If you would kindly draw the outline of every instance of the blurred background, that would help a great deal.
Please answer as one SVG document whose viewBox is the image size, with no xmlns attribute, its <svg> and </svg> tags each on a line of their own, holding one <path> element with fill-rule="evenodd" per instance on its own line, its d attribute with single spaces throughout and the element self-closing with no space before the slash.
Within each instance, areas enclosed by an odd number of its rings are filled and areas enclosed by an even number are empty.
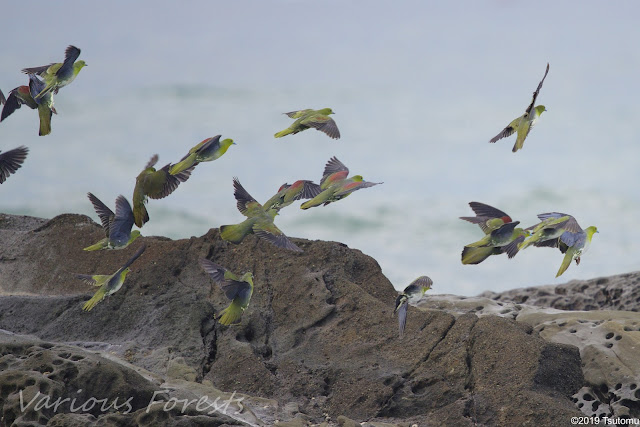
<svg viewBox="0 0 640 427">
<path fill-rule="evenodd" d="M 0 151 L 26 144 L 31 150 L 23 167 L 0 187 L 0 212 L 49 218 L 62 213 L 83 213 L 99 220 L 85 194 L 90 190 L 112 208 L 119 193 L 131 200 L 135 178 L 153 154 L 160 154 L 158 166 L 177 161 L 195 144 L 219 133 L 236 141 L 223 158 L 200 166 L 170 197 L 148 203 L 151 220 L 142 230 L 143 235 L 162 235 L 177 239 L 203 235 L 210 228 L 242 221 L 233 196 L 233 175 L 260 202 L 267 200 L 283 183 L 303 179 L 319 180 L 327 160 L 335 155 L 354 173 L 385 184 L 359 191 L 338 203 L 303 211 L 295 204 L 283 210 L 275 223 L 290 237 L 340 241 L 375 258 L 398 290 L 423 273 L 434 279 L 434 292 L 466 295 L 622 273 L 640 269 L 640 206 L 639 79 L 639 2 L 484 2 L 284 1 L 191 1 L 163 4 L 155 1 L 61 2 L 40 3 L 36 14 L 19 1 L 2 2 L 0 86 L 4 93 L 29 81 L 20 69 L 62 61 L 67 44 L 78 46 L 88 66 L 54 98 L 59 115 L 53 117 L 51 135 L 39 138 L 37 112 L 24 107 L 0 124 Z M 554 279 L 563 256 L 558 250 L 531 248 L 509 261 L 505 255 L 491 257 L 478 266 L 463 266 L 459 256 L 464 245 L 482 238 L 481 229 L 457 218 L 472 215 L 469 201 L 480 201 L 502 209 L 525 226 L 534 225 L 538 213 L 557 211 L 574 215 L 583 228 L 594 224 L 600 229 L 582 263 Z M 314 130 L 276 140 L 272 135 L 292 123 L 282 112 L 331 106 L 342 136 L 337 142 Z M 511 152 L 515 136 L 492 145 L 487 142 L 526 109 L 549 61 L 551 68 L 537 101 L 548 108 L 517 154 Z"/>
</svg>

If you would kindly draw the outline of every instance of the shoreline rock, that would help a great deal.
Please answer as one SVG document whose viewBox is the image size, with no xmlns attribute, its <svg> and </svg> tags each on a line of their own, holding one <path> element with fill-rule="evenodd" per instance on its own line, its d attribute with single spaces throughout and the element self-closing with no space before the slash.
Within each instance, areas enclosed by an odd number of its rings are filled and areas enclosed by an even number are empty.
<svg viewBox="0 0 640 427">
<path fill-rule="evenodd" d="M 250 235 L 240 246 L 221 241 L 217 228 L 200 237 L 173 241 L 162 237 L 142 237 L 130 248 L 119 251 L 83 252 L 82 248 L 103 237 L 101 228 L 86 216 L 67 214 L 46 220 L 0 214 L 0 329 L 23 335 L 32 335 L 56 346 L 73 346 L 77 352 L 96 352 L 122 362 L 132 373 L 145 373 L 146 389 L 156 391 L 163 384 L 172 384 L 173 394 L 164 395 L 165 402 L 176 396 L 201 396 L 214 390 L 243 396 L 247 404 L 234 417 L 208 419 L 206 414 L 156 411 L 154 415 L 57 413 L 37 415 L 50 423 L 79 422 L 91 416 L 102 422 L 112 416 L 146 425 L 161 422 L 170 425 L 205 422 L 235 425 L 348 425 L 351 421 L 397 425 L 510 425 L 514 424 L 565 425 L 571 417 L 582 415 L 573 400 L 585 384 L 578 347 L 553 341 L 537 324 L 513 320 L 523 314 L 518 304 L 482 299 L 495 304 L 493 315 L 479 316 L 448 301 L 450 308 L 410 308 L 405 338 L 399 341 L 393 309 L 396 292 L 373 259 L 340 243 L 292 239 L 305 251 L 301 254 L 280 250 Z M 214 322 L 214 315 L 229 304 L 197 263 L 204 256 L 236 272 L 254 271 L 255 294 L 239 326 L 225 327 Z M 136 262 L 123 287 L 87 313 L 80 309 L 93 291 L 71 273 L 101 274 L 114 272 L 143 242 L 148 248 Z M 15 364 L 11 371 L 20 378 L 34 375 L 25 365 Z M 0 343 L 0 364 L 11 352 L 6 336 Z M 1 399 L 14 399 L 17 388 L 5 393 L 0 380 Z"/>
</svg>

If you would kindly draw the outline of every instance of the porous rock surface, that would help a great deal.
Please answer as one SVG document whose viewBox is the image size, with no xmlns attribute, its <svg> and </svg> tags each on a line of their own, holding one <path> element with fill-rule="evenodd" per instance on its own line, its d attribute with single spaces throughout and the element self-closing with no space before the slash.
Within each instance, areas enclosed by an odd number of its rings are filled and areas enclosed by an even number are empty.
<svg viewBox="0 0 640 427">
<path fill-rule="evenodd" d="M 572 416 L 581 415 L 571 398 L 585 385 L 577 347 L 543 340 L 531 326 L 498 316 L 455 315 L 436 308 L 425 311 L 410 307 L 405 337 L 400 341 L 393 311 L 396 293 L 375 260 L 340 243 L 294 239 L 304 253 L 281 250 L 251 236 L 238 246 L 222 241 L 216 228 L 201 237 L 174 241 L 159 237 L 142 237 L 124 251 L 85 252 L 81 249 L 103 237 L 101 228 L 86 216 L 67 214 L 48 221 L 0 214 L 0 329 L 8 331 L 0 342 L 1 361 L 7 364 L 0 378 L 1 414 L 17 418 L 14 399 L 23 386 L 59 397 L 75 392 L 82 372 L 94 372 L 96 389 L 107 380 L 100 376 L 104 365 L 120 375 L 118 395 L 136 395 L 141 403 L 127 415 L 116 411 L 38 411 L 30 422 L 53 425 L 88 425 L 92 423 L 188 425 L 351 425 L 505 425 L 564 426 Z M 215 322 L 214 316 L 229 303 L 197 263 L 203 256 L 237 273 L 253 271 L 256 290 L 239 326 L 224 327 Z M 110 274 L 117 270 L 143 242 L 148 250 L 132 265 L 132 270 L 121 290 L 101 302 L 89 313 L 80 309 L 95 290 L 74 278 L 73 273 Z M 147 414 L 145 400 L 156 392 L 155 400 L 242 397 L 229 412 L 209 414 L 190 406 L 185 412 L 156 405 Z M 84 365 L 50 379 L 49 369 L 35 369 L 39 359 Z M 67 362 L 62 353 L 83 357 L 77 361 Z M 115 397 L 106 385 L 103 395 Z"/>
</svg>

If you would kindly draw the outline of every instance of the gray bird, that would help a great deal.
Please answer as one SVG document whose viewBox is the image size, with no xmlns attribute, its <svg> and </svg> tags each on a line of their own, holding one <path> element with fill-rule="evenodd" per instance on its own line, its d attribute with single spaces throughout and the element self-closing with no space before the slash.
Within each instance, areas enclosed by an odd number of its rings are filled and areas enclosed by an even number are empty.
<svg viewBox="0 0 640 427">
<path fill-rule="evenodd" d="M 420 276 L 404 289 L 404 291 L 397 296 L 395 306 L 394 313 L 398 313 L 399 337 L 402 338 L 405 330 L 406 321 L 408 306 L 411 302 L 412 305 L 418 302 L 429 289 L 431 289 L 433 282 L 428 276 Z"/>
<path fill-rule="evenodd" d="M 116 214 L 109 208 L 92 193 L 88 193 L 87 195 L 93 205 L 95 210 L 99 217 L 106 236 L 98 242 L 88 247 L 84 248 L 85 251 L 92 251 L 104 249 L 124 249 L 141 235 L 139 230 L 131 230 L 134 223 L 134 218 L 131 206 L 127 200 L 123 195 L 119 195 L 116 200 Z"/>
</svg>

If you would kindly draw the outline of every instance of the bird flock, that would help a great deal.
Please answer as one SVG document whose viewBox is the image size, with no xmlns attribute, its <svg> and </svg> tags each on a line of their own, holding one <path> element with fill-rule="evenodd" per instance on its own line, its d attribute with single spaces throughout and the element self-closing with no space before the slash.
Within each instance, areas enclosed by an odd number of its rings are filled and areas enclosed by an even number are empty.
<svg viewBox="0 0 640 427">
<path fill-rule="evenodd" d="M 484 235 L 480 240 L 463 246 L 461 264 L 479 264 L 491 256 L 506 253 L 510 259 L 529 246 L 558 248 L 564 257 L 556 276 L 562 275 L 574 260 L 577 265 L 598 229 L 593 225 L 583 230 L 572 215 L 556 212 L 537 214 L 539 222 L 527 228 L 516 227 L 520 224 L 503 211 L 476 201 L 468 203 L 476 216 L 460 218 L 480 227 Z M 273 196 L 262 204 L 249 194 L 237 177 L 233 177 L 233 187 L 238 211 L 247 219 L 236 224 L 219 226 L 221 239 L 239 245 L 247 235 L 252 234 L 283 250 L 302 252 L 273 222 L 281 210 L 299 200 L 306 200 L 299 206 L 303 210 L 339 201 L 360 189 L 371 187 L 383 183 L 365 181 L 361 174 L 349 177 L 349 169 L 334 156 L 326 164 L 319 183 L 305 179 L 283 184 Z M 106 237 L 83 249 L 89 251 L 125 249 L 141 236 L 140 230 L 132 230 L 133 226 L 141 228 L 151 219 L 147 210 L 148 199 L 164 199 L 190 178 L 193 171 L 200 163 L 213 161 L 222 157 L 235 142 L 217 135 L 196 144 L 180 161 L 155 169 L 159 156 L 154 154 L 136 178 L 132 196 L 133 207 L 123 194 L 115 199 L 115 213 L 94 194 L 87 194 L 100 220 Z M 29 79 L 28 85 L 13 88 L 6 99 L 0 90 L 0 105 L 4 104 L 0 117 L 2 122 L 23 105 L 39 111 L 39 136 L 50 135 L 52 114 L 57 114 L 54 104 L 54 95 L 71 83 L 86 64 L 83 60 L 78 60 L 81 50 L 71 45 L 65 51 L 64 62 L 23 69 Z M 216 318 L 221 325 L 239 324 L 243 311 L 248 307 L 254 288 L 252 271 L 238 275 L 208 259 L 200 259 L 200 265 L 231 302 Z M 341 137 L 337 124 L 329 115 L 335 114 L 330 107 L 317 110 L 305 109 L 284 113 L 295 122 L 273 136 L 277 139 L 313 128 L 335 140 Z M 546 108 L 535 103 L 549 71 L 548 63 L 544 75 L 523 115 L 510 122 L 490 143 L 517 134 L 512 152 L 522 149 L 526 138 Z M 126 263 L 111 275 L 92 275 L 76 274 L 77 278 L 99 288 L 93 297 L 81 308 L 87 312 L 109 295 L 119 290 L 124 282 L 131 266 L 147 247 L 143 244 Z M 394 313 L 398 315 L 399 335 L 403 336 L 406 324 L 408 305 L 417 303 L 434 284 L 428 276 L 420 276 L 397 295 Z M 27 147 L 21 146 L 0 154 L 0 185 L 21 167 L 29 151 Z"/>
</svg>

